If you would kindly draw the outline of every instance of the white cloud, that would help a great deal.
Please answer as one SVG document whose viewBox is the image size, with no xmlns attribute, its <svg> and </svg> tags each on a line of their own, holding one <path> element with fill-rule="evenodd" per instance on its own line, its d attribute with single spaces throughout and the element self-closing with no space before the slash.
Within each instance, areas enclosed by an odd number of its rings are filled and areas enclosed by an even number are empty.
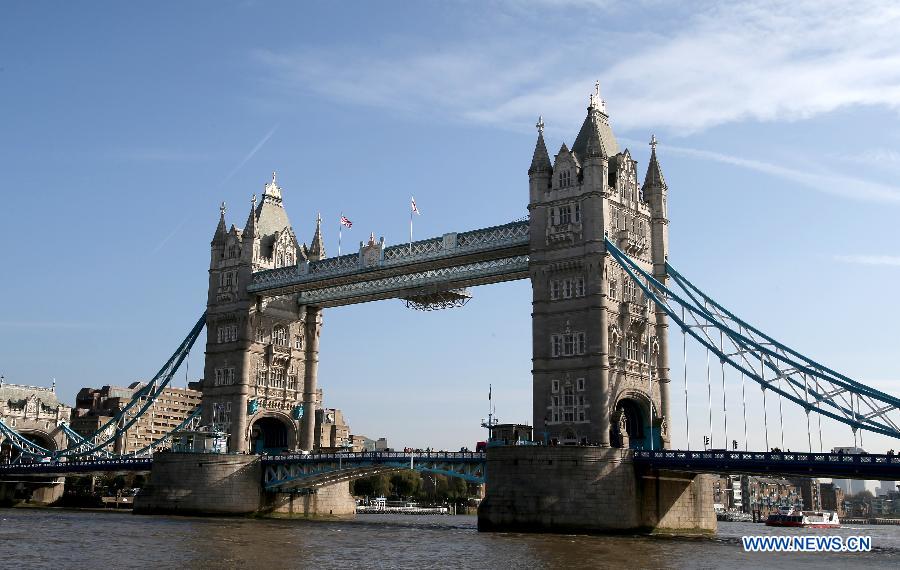
<svg viewBox="0 0 900 570">
<path fill-rule="evenodd" d="M 852 105 L 878 105 L 900 109 L 900 45 L 895 36 L 900 24 L 900 6 L 874 2 L 813 2 L 775 3 L 762 0 L 748 3 L 694 4 L 683 13 L 662 15 L 643 13 L 631 14 L 635 27 L 625 31 L 584 26 L 569 28 L 564 38 L 545 29 L 499 30 L 494 38 L 472 34 L 456 43 L 406 38 L 407 45 L 372 50 L 371 46 L 354 46 L 288 53 L 261 51 L 257 56 L 277 73 L 280 84 L 302 88 L 342 101 L 376 106 L 409 113 L 435 113 L 451 118 L 516 127 L 530 126 L 538 113 L 557 121 L 574 122 L 580 119 L 587 94 L 596 77 L 600 77 L 618 127 L 666 128 L 684 133 L 740 120 L 798 120 Z M 548 6 L 548 0 L 535 2 L 555 15 L 570 14 L 569 23 L 597 13 L 603 2 L 557 0 L 565 7 Z M 645 13 L 660 8 L 659 4 L 639 4 Z M 540 26 L 538 18 L 527 26 Z"/>
<path fill-rule="evenodd" d="M 891 266 L 900 267 L 900 256 L 882 255 L 874 255 L 857 254 L 853 255 L 835 255 L 834 260 L 847 263 L 867 265 L 886 266 Z"/>
</svg>

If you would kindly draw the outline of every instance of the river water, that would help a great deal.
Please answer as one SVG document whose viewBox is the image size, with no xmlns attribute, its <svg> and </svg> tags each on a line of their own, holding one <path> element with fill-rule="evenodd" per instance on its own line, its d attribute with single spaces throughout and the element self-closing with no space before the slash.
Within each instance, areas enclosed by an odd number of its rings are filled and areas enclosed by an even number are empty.
<svg viewBox="0 0 900 570">
<path fill-rule="evenodd" d="M 753 523 L 720 523 L 718 535 L 710 538 L 688 538 L 490 533 L 477 533 L 475 516 L 362 515 L 347 521 L 313 521 L 268 519 L 137 516 L 122 512 L 69 511 L 49 509 L 0 509 L 0 569 L 63 568 L 99 569 L 128 568 L 275 568 L 496 568 L 524 570 L 534 568 L 784 568 L 799 569 L 900 567 L 900 526 L 852 526 L 834 530 L 776 529 Z M 801 533 L 872 536 L 873 552 L 861 554 L 744 553 L 740 540 L 743 535 Z"/>
</svg>

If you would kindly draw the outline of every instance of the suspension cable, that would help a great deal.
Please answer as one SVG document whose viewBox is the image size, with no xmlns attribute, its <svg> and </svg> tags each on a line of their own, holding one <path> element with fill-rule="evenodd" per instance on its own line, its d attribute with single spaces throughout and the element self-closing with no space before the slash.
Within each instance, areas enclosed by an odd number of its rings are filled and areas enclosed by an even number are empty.
<svg viewBox="0 0 900 570">
<path fill-rule="evenodd" d="M 765 446 L 766 452 L 770 451 L 768 435 L 767 420 L 766 391 L 764 362 L 762 353 L 760 353 L 760 363 L 761 379 L 764 381 L 761 385 L 763 396 L 764 425 L 765 437 Z"/>
<path fill-rule="evenodd" d="M 723 401 L 724 446 L 727 451 L 729 445 L 727 426 L 727 415 L 726 392 L 726 388 L 725 363 L 724 359 L 720 358 L 722 379 Z M 724 333 L 720 330 L 720 352 L 724 352 Z"/>
<path fill-rule="evenodd" d="M 785 448 L 784 439 L 784 431 L 783 414 L 782 403 L 783 399 L 780 393 L 779 396 L 779 414 L 780 418 L 781 440 L 781 448 L 783 452 Z M 779 374 L 777 382 L 779 390 L 781 389 L 781 375 Z"/>
<path fill-rule="evenodd" d="M 653 410 L 654 406 L 653 389 L 652 368 L 651 363 L 650 320 L 648 311 L 647 328 L 647 362 L 649 386 L 650 412 L 650 450 L 654 451 L 654 441 L 655 437 L 654 433 Z M 648 307 L 651 302 L 648 298 Z"/>
<path fill-rule="evenodd" d="M 808 387 L 807 376 L 804 372 L 803 376 L 804 380 L 804 399 L 807 405 L 804 409 L 806 416 L 807 424 L 808 440 L 808 444 L 809 452 L 812 453 L 811 433 L 810 424 L 810 410 L 808 406 Z"/>
<path fill-rule="evenodd" d="M 744 433 L 745 441 L 745 451 L 748 451 L 748 436 L 747 421 L 746 406 L 745 383 L 745 375 L 742 371 L 741 374 L 742 396 L 743 416 Z"/>
<path fill-rule="evenodd" d="M 690 451 L 690 433 L 689 424 L 688 401 L 687 372 L 687 364 L 686 341 L 687 333 L 686 329 L 682 327 L 683 343 L 683 356 L 684 378 L 684 388 L 685 410 L 685 421 L 687 445 L 687 450 Z M 682 322 L 685 322 L 685 309 L 682 305 Z"/>
<path fill-rule="evenodd" d="M 709 438 L 709 450 L 714 448 L 713 440 L 712 419 L 711 389 L 710 360 L 710 352 L 708 348 L 706 350 L 706 370 L 708 393 L 709 429 L 708 428 Z"/>
</svg>

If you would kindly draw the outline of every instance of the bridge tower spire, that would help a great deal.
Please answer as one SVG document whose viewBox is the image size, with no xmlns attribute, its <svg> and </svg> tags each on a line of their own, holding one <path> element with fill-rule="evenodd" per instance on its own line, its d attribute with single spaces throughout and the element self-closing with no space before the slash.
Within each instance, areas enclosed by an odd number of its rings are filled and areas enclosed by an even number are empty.
<svg viewBox="0 0 900 570">
<path fill-rule="evenodd" d="M 570 150 L 563 144 L 552 165 L 546 160 L 541 120 L 534 156 L 529 170 L 530 252 L 529 270 L 533 289 L 533 395 L 535 435 L 566 443 L 587 442 L 607 446 L 658 448 L 667 444 L 667 388 L 660 390 L 661 368 L 668 372 L 664 334 L 665 319 L 649 310 L 648 303 L 609 257 L 604 247 L 607 235 L 650 269 L 662 246 L 651 238 L 651 219 L 664 219 L 664 212 L 656 212 L 641 194 L 636 165 L 628 149 L 620 150 L 609 121 L 609 116 L 596 84 L 583 124 Z"/>
</svg>

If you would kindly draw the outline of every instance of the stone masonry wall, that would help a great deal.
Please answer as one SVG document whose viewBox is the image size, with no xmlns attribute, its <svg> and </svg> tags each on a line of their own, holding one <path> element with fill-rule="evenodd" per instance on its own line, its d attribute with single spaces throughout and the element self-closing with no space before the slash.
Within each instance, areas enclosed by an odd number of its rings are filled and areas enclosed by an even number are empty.
<svg viewBox="0 0 900 570">
<path fill-rule="evenodd" d="M 316 488 L 313 493 L 275 493 L 267 494 L 266 499 L 268 506 L 263 509 L 263 513 L 275 516 L 299 517 L 308 518 L 347 517 L 355 516 L 356 503 L 349 490 L 349 482 L 343 482 Z"/>
<path fill-rule="evenodd" d="M 508 446 L 487 448 L 486 495 L 479 509 L 479 531 L 589 532 L 676 532 L 681 533 L 712 532 L 717 527 L 712 506 L 711 482 L 708 477 L 685 474 L 649 473 L 636 475 L 629 450 L 594 447 L 566 446 Z"/>
<path fill-rule="evenodd" d="M 250 514 L 257 512 L 260 506 L 261 494 L 261 469 L 258 456 L 178 453 L 163 453 L 155 455 L 149 483 L 135 499 L 134 512 L 146 514 L 162 513 L 231 515 Z"/>
</svg>

